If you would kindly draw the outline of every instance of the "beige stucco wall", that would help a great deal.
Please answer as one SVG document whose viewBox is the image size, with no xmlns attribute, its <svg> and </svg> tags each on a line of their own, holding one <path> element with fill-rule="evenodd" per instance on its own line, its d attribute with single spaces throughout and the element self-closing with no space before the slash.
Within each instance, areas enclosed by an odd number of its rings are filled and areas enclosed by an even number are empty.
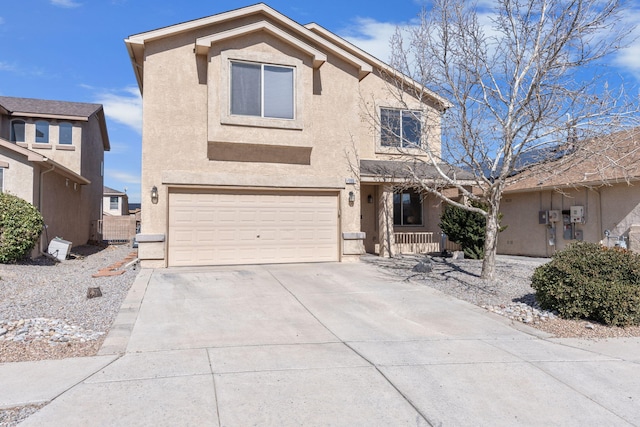
<svg viewBox="0 0 640 427">
<path fill-rule="evenodd" d="M 626 235 L 633 224 L 640 224 L 640 194 L 635 187 L 623 183 L 594 189 L 568 189 L 561 192 L 551 190 L 505 194 L 502 200 L 501 209 L 503 216 L 502 224 L 509 227 L 498 237 L 498 253 L 533 256 L 551 256 L 556 251 L 561 250 L 574 240 L 563 238 L 562 222 L 555 223 L 553 228 L 538 223 L 538 212 L 542 210 L 569 210 L 571 206 L 584 206 L 585 224 L 576 224 L 575 229 L 583 231 L 583 241 L 594 242 L 606 242 L 604 231 L 609 230 L 613 236 Z M 555 228 L 555 245 L 550 245 L 549 240 L 554 234 L 552 229 Z"/>
<path fill-rule="evenodd" d="M 15 195 L 33 204 L 37 205 L 37 200 L 33 200 L 37 195 L 37 182 L 34 182 L 34 172 L 32 164 L 26 160 L 25 156 L 16 153 L 0 147 L 0 161 L 9 163 L 3 175 L 3 183 L 5 192 Z"/>
</svg>

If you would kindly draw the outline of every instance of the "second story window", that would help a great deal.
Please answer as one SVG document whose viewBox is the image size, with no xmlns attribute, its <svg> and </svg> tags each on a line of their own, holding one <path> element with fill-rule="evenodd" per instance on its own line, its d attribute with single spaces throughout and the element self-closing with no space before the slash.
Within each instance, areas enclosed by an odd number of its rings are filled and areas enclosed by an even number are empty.
<svg viewBox="0 0 640 427">
<path fill-rule="evenodd" d="M 231 114 L 236 115 L 255 116 L 259 117 L 285 119 L 294 119 L 294 69 L 289 67 L 233 61 L 231 65 Z"/>
<path fill-rule="evenodd" d="M 69 123 L 64 122 L 59 124 L 59 138 L 58 142 L 59 144 L 70 145 L 72 144 L 72 125 Z"/>
<path fill-rule="evenodd" d="M 36 125 L 36 131 L 35 142 L 38 143 L 49 143 L 49 123 L 45 121 L 37 121 L 35 125 Z"/>
<path fill-rule="evenodd" d="M 117 196 L 110 196 L 110 210 L 118 210 L 119 208 L 119 197 Z"/>
<path fill-rule="evenodd" d="M 21 120 L 12 120 L 10 128 L 10 141 L 15 143 L 16 142 L 25 142 L 25 121 Z"/>
<path fill-rule="evenodd" d="M 386 147 L 413 148 L 418 148 L 422 146 L 421 141 L 422 130 L 421 111 L 417 110 L 408 110 L 381 108 L 380 112 L 381 114 L 380 120 L 381 126 L 381 146 Z"/>
</svg>

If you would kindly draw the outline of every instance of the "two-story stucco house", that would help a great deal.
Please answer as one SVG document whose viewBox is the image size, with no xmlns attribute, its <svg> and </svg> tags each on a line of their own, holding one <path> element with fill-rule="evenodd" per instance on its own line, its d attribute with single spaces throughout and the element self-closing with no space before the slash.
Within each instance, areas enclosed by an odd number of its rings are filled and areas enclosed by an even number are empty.
<svg viewBox="0 0 640 427">
<path fill-rule="evenodd" d="M 439 201 L 406 187 L 402 190 L 395 184 L 404 183 L 403 154 L 420 153 L 416 145 L 440 153 L 440 116 L 448 106 L 447 101 L 363 51 L 316 24 L 301 25 L 264 4 L 259 4 L 131 36 L 125 41 L 143 99 L 142 188 L 142 233 L 138 235 L 139 254 L 144 267 L 336 261 L 356 260 L 365 252 L 386 254 L 392 251 L 394 238 L 400 232 L 435 234 L 438 242 Z"/>
<path fill-rule="evenodd" d="M 127 216 L 130 214 L 129 209 L 128 196 L 125 192 L 117 190 L 104 186 L 103 189 L 103 214 L 109 216 Z"/>
<path fill-rule="evenodd" d="M 99 238 L 95 234 L 97 222 L 102 215 L 103 166 L 104 154 L 110 147 L 105 118 L 102 105 L 82 103 L 11 97 L 0 97 L 0 190 L 19 196 L 36 206 L 43 215 L 46 227 L 42 234 L 37 250 L 44 251 L 52 238 L 59 237 L 78 245 Z"/>
</svg>

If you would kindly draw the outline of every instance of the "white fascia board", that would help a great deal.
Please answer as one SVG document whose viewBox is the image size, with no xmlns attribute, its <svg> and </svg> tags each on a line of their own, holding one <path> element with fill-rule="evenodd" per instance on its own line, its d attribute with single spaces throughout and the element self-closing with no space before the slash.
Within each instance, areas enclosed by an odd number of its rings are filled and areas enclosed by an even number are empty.
<svg viewBox="0 0 640 427">
<path fill-rule="evenodd" d="M 200 28 L 206 26 L 213 25 L 254 14 L 261 13 L 323 47 L 357 68 L 358 68 L 360 80 L 373 71 L 371 65 L 332 43 L 325 38 L 309 30 L 302 25 L 262 3 L 214 15 L 130 36 L 125 40 L 135 71 L 139 86 L 142 92 L 143 83 L 140 69 L 143 65 L 143 53 L 145 43 L 151 41 Z"/>
<path fill-rule="evenodd" d="M 265 31 L 296 48 L 304 52 L 313 57 L 313 68 L 319 68 L 327 59 L 325 54 L 306 44 L 297 38 L 266 21 L 260 21 L 245 26 L 232 29 L 208 36 L 196 39 L 196 53 L 206 55 L 211 47 L 214 43 L 259 31 Z"/>
</svg>

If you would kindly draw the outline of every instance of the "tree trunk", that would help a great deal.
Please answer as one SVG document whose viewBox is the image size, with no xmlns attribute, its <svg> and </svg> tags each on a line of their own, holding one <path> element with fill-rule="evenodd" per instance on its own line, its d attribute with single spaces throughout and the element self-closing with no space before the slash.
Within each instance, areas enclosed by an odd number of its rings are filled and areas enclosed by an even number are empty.
<svg viewBox="0 0 640 427">
<path fill-rule="evenodd" d="M 483 263 L 482 268 L 481 278 L 489 280 L 495 280 L 495 269 L 497 245 L 497 240 L 499 229 L 499 208 L 490 205 L 487 212 Z"/>
</svg>

